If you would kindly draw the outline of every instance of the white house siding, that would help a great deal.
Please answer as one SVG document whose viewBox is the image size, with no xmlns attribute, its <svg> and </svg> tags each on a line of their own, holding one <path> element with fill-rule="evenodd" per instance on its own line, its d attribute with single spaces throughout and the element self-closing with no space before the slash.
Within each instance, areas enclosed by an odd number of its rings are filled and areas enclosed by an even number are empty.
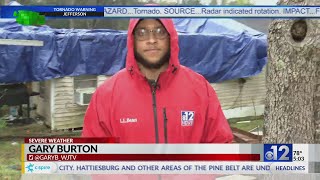
<svg viewBox="0 0 320 180">
<path fill-rule="evenodd" d="M 87 107 L 88 106 L 81 106 L 75 103 L 74 98 L 74 81 L 73 77 L 64 77 L 66 78 L 57 79 L 55 80 L 54 99 L 54 113 L 53 111 L 54 120 L 53 118 L 54 124 L 54 129 L 58 130 L 59 129 L 65 129 L 82 127 L 84 117 Z M 97 84 L 98 86 L 102 84 L 108 77 L 109 76 L 99 75 L 101 76 L 97 76 Z"/>
<path fill-rule="evenodd" d="M 227 118 L 239 117 L 254 116 L 258 116 L 263 114 L 264 110 L 264 103 L 266 95 L 266 75 L 264 69 L 259 75 L 250 77 L 251 78 L 246 78 L 246 82 L 244 83 L 241 95 L 239 95 L 241 86 L 238 80 L 234 80 L 226 81 L 221 83 L 211 84 L 214 88 L 220 101 L 223 110 Z"/>
<path fill-rule="evenodd" d="M 263 71 L 263 72 L 256 76 L 251 77 L 247 79 L 246 78 L 246 83 L 244 83 L 241 95 L 239 97 L 240 89 L 240 84 L 238 80 L 234 80 L 226 81 L 222 83 L 212 84 L 217 94 L 223 108 L 224 109 L 243 107 L 257 105 L 263 105 L 264 103 L 265 98 L 266 94 L 265 77 L 265 71 Z"/>
<path fill-rule="evenodd" d="M 51 106 L 50 102 L 51 92 L 51 84 L 52 80 L 46 80 L 48 81 L 43 81 L 44 83 L 45 88 L 44 91 L 44 95 L 42 96 L 33 96 L 32 99 L 32 103 L 38 104 L 37 105 L 36 113 L 41 116 L 44 117 L 46 125 L 51 126 Z M 40 82 L 33 82 L 32 85 L 32 90 L 35 92 L 40 92 Z"/>
<path fill-rule="evenodd" d="M 73 77 L 64 77 L 66 78 L 55 79 L 54 98 L 53 102 L 54 106 L 53 117 L 54 125 L 55 126 L 51 128 L 57 130 L 61 129 L 65 129 L 82 127 L 83 119 L 87 106 L 81 106 L 76 104 L 74 100 L 74 84 Z"/>
</svg>

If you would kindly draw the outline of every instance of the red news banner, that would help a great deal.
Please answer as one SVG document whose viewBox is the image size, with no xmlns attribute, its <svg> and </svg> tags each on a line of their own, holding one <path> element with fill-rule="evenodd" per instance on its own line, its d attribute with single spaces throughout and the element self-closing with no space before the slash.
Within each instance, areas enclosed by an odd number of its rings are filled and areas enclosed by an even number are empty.
<svg viewBox="0 0 320 180">
<path fill-rule="evenodd" d="M 129 148 L 125 153 L 106 153 L 109 148 L 116 145 L 122 152 L 126 145 L 124 144 L 117 144 L 120 139 L 111 137 L 109 138 L 25 138 L 25 143 L 23 148 L 22 159 L 28 161 L 260 161 L 260 154 L 241 154 L 237 153 L 231 154 L 160 154 L 132 154 Z M 133 145 L 136 147 L 145 145 Z M 121 145 L 125 146 L 122 149 Z"/>
</svg>

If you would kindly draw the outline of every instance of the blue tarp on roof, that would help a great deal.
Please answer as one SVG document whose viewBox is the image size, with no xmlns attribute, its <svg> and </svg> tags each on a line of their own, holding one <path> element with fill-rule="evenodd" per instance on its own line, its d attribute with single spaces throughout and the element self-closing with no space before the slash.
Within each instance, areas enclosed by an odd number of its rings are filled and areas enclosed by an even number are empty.
<svg viewBox="0 0 320 180">
<path fill-rule="evenodd" d="M 215 18 L 211 19 L 187 18 L 174 19 L 175 26 L 180 35 L 180 47 L 181 51 L 180 56 L 180 60 L 182 64 L 187 66 L 205 76 L 208 81 L 212 83 L 231 79 L 244 78 L 256 75 L 260 73 L 267 62 L 267 37 L 266 35 L 232 19 L 225 19 Z"/>
<path fill-rule="evenodd" d="M 45 80 L 68 76 L 75 76 L 88 74 L 97 75 L 112 75 L 117 72 L 125 66 L 126 48 L 126 32 L 113 30 L 55 29 L 45 26 L 38 27 L 30 26 L 22 26 L 13 21 L 3 20 L 0 23 L 0 39 L 39 40 L 45 42 L 43 47 L 30 46 L 0 45 L 0 83 L 13 83 Z M 265 35 L 258 32 L 238 29 L 237 27 L 230 27 L 230 33 L 222 29 L 220 33 L 214 23 L 206 21 L 198 22 L 202 19 L 183 20 L 175 19 L 176 26 L 179 32 L 180 58 L 181 64 L 186 66 L 205 76 L 211 82 L 220 82 L 225 80 L 248 77 L 255 75 L 261 72 L 267 60 L 267 40 Z M 193 20 L 197 20 L 198 29 L 199 30 L 190 32 L 188 27 L 196 27 Z M 186 28 L 180 23 L 185 23 Z M 210 31 L 213 29 L 218 32 Z M 226 27 L 230 26 L 226 23 Z"/>
<path fill-rule="evenodd" d="M 241 34 L 245 32 L 250 35 L 255 36 L 260 36 L 264 34 L 260 32 L 232 19 L 227 19 L 221 18 L 215 19 L 211 19 L 205 18 L 207 19 L 193 18 L 194 19 L 186 18 L 175 18 L 174 21 L 175 26 L 177 30 L 177 31 L 181 32 L 194 33 L 215 34 L 226 35 L 233 35 L 233 36 Z"/>
</svg>

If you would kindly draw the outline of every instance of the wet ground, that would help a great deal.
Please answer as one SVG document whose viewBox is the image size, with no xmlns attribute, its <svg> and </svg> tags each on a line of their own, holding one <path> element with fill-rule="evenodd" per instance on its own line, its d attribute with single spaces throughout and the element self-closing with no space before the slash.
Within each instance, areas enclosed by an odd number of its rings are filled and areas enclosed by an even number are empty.
<svg viewBox="0 0 320 180">
<path fill-rule="evenodd" d="M 0 180 L 15 180 L 21 178 L 21 145 L 24 141 L 24 137 L 54 137 L 58 136 L 62 137 L 62 136 L 66 137 L 75 136 L 79 136 L 81 131 L 77 132 L 68 130 L 62 131 L 53 131 L 48 127 L 41 121 L 19 122 L 14 123 L 8 123 L 5 127 L 1 127 L 0 130 Z"/>
</svg>

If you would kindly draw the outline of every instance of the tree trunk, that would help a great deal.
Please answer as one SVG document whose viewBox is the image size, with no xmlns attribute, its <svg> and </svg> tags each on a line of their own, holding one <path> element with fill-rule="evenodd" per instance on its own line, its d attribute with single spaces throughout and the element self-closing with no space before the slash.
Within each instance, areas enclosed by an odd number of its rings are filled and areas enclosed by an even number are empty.
<svg viewBox="0 0 320 180">
<path fill-rule="evenodd" d="M 316 19 L 291 19 L 289 20 L 276 20 L 271 23 L 268 38 L 269 45 L 268 54 L 268 61 L 269 59 L 267 78 L 267 93 L 265 113 L 265 129 L 263 143 L 320 143 L 320 75 L 320 20 Z M 292 0 L 279 4 L 286 5 L 307 5 L 303 0 Z M 320 0 L 309 0 L 308 5 L 320 4 Z"/>
<path fill-rule="evenodd" d="M 268 56 L 267 79 L 267 97 L 266 99 L 264 131 L 263 143 L 320 143 L 320 40 L 320 19 L 279 19 L 271 22 L 268 39 Z M 316 175 L 288 175 L 265 175 L 262 179 L 285 179 L 290 178 L 290 180 L 299 179 L 317 179 Z M 320 0 L 280 0 L 278 4 L 283 5 L 320 5 Z"/>
</svg>

